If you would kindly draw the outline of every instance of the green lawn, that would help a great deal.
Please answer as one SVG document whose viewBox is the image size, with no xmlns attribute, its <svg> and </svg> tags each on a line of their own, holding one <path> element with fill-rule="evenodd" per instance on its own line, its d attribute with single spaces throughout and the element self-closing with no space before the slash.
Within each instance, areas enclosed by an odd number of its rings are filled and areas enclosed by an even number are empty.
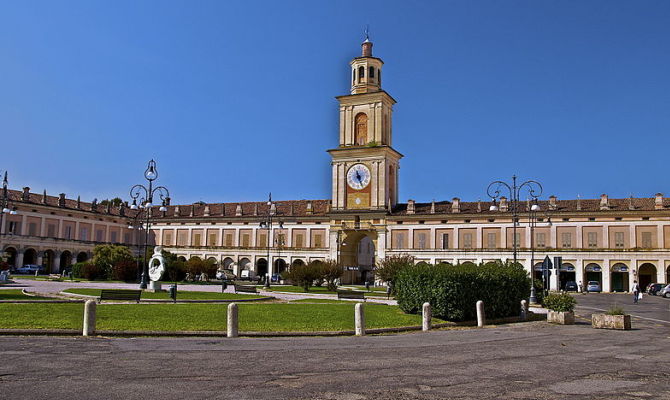
<svg viewBox="0 0 670 400">
<path fill-rule="evenodd" d="M 0 292 L 0 300 L 53 300 L 50 298 L 40 297 L 34 296 L 30 296 L 24 295 L 20 289 L 2 289 Z"/>
<path fill-rule="evenodd" d="M 260 298 L 260 295 L 252 295 L 227 293 L 209 292 L 183 291 L 177 291 L 177 300 L 231 300 L 254 299 Z M 78 288 L 74 289 L 66 289 L 65 292 L 69 293 L 93 296 L 100 296 L 101 289 L 95 289 Z M 155 293 L 149 292 L 143 292 L 141 299 L 158 299 L 171 300 L 167 292 L 159 292 Z"/>
<path fill-rule="evenodd" d="M 103 304 L 97 306 L 97 330 L 126 330 L 189 331 L 226 330 L 227 304 Z M 240 331 L 333 331 L 354 329 L 354 303 L 342 304 L 325 304 L 250 303 L 239 305 Z M 0 304 L 0 328 L 45 329 L 82 329 L 83 304 L 33 304 Z M 371 304 L 365 304 L 365 310 L 368 328 L 396 327 L 421 324 L 421 316 L 405 314 L 394 306 Z M 443 322 L 434 318 L 435 323 Z"/>
</svg>

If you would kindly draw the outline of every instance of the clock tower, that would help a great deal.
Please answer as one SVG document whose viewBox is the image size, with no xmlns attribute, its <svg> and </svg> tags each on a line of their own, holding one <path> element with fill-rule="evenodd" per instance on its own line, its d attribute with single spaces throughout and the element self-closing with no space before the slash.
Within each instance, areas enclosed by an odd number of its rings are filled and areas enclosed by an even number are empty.
<svg viewBox="0 0 670 400">
<path fill-rule="evenodd" d="M 381 88 L 383 60 L 372 56 L 372 42 L 367 38 L 362 44 L 362 55 L 351 60 L 351 94 L 337 97 L 340 104 L 339 146 L 328 151 L 332 158 L 332 210 L 336 212 L 355 210 L 383 211 L 392 208 L 397 202 L 399 161 L 402 155 L 392 148 L 392 113 L 395 100 Z"/>
</svg>

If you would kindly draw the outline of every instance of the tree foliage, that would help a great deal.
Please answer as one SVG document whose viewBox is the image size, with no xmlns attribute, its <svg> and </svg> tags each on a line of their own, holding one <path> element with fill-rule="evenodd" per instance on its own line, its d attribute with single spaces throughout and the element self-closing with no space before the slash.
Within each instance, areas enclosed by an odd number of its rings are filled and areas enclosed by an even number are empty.
<svg viewBox="0 0 670 400">
<path fill-rule="evenodd" d="M 414 258 L 410 255 L 394 255 L 392 256 L 388 256 L 377 265 L 375 269 L 375 276 L 379 279 L 389 284 L 393 288 L 398 275 L 402 270 L 414 265 Z"/>
<path fill-rule="evenodd" d="M 93 253 L 92 263 L 98 267 L 99 271 L 92 274 L 99 278 L 110 278 L 112 275 L 114 265 L 121 262 L 130 261 L 135 261 L 133 255 L 128 247 L 121 245 L 106 244 L 94 246 Z"/>
</svg>

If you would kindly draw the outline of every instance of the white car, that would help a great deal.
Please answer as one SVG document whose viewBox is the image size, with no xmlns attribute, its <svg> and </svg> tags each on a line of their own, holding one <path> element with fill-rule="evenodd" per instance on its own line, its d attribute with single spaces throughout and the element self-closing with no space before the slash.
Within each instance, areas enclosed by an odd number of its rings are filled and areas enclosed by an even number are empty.
<svg viewBox="0 0 670 400">
<path fill-rule="evenodd" d="M 596 281 L 588 281 L 586 289 L 587 292 L 601 292 L 602 289 L 601 288 L 600 282 Z"/>
<path fill-rule="evenodd" d="M 662 289 L 657 292 L 657 295 L 661 296 L 665 298 L 670 298 L 670 284 L 668 284 Z"/>
</svg>

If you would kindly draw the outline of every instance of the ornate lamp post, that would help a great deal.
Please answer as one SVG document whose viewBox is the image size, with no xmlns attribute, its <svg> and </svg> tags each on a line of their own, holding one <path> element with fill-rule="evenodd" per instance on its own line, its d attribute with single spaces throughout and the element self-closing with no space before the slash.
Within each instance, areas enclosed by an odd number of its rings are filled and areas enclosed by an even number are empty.
<svg viewBox="0 0 670 400">
<path fill-rule="evenodd" d="M 151 223 L 151 210 L 154 196 L 157 192 L 162 202 L 159 211 L 163 212 L 167 211 L 167 206 L 170 200 L 169 193 L 166 187 L 161 186 L 153 187 L 153 182 L 158 178 L 158 174 L 155 161 L 152 159 L 148 164 L 148 166 L 144 173 L 144 177 L 148 182 L 148 187 L 140 184 L 134 185 L 129 192 L 132 200 L 131 210 L 139 210 L 136 218 L 141 218 L 140 215 L 144 218 L 144 236 L 145 238 L 143 247 L 144 253 L 140 289 L 147 289 L 148 267 L 146 253 L 148 243 L 148 239 Z"/>
<path fill-rule="evenodd" d="M 267 230 L 266 240 L 267 248 L 267 265 L 268 271 L 266 274 L 264 288 L 269 289 L 270 285 L 272 266 L 270 256 L 271 248 L 273 243 L 271 242 L 270 237 L 273 227 L 273 220 L 276 215 L 276 205 L 272 201 L 270 192 L 269 197 L 267 204 L 268 206 L 268 213 L 265 220 L 261 222 L 259 226 Z M 277 221 L 280 229 L 283 229 L 283 221 Z"/>
<path fill-rule="evenodd" d="M 498 211 L 497 201 L 501 196 L 501 188 L 506 188 L 510 195 L 510 210 L 512 214 L 513 222 L 513 255 L 514 263 L 517 263 L 518 242 L 517 240 L 516 229 L 519 222 L 519 199 L 521 190 L 525 189 L 533 200 L 533 203 L 530 208 L 531 215 L 536 219 L 536 212 L 540 210 L 537 200 L 543 191 L 542 185 L 538 182 L 533 180 L 529 180 L 517 185 L 517 177 L 513 174 L 511 185 L 502 181 L 497 181 L 491 182 L 487 188 L 487 193 L 494 203 L 490 207 L 490 211 Z M 533 281 L 533 257 L 534 259 L 533 237 L 534 223 L 531 227 L 531 287 L 530 302 L 537 301 Z"/>
<path fill-rule="evenodd" d="M 8 175 L 5 171 L 3 182 L 2 194 L 2 198 L 0 198 L 0 231 L 4 230 L 4 214 L 14 215 L 18 214 L 16 207 L 10 208 L 10 204 L 8 192 Z"/>
</svg>

